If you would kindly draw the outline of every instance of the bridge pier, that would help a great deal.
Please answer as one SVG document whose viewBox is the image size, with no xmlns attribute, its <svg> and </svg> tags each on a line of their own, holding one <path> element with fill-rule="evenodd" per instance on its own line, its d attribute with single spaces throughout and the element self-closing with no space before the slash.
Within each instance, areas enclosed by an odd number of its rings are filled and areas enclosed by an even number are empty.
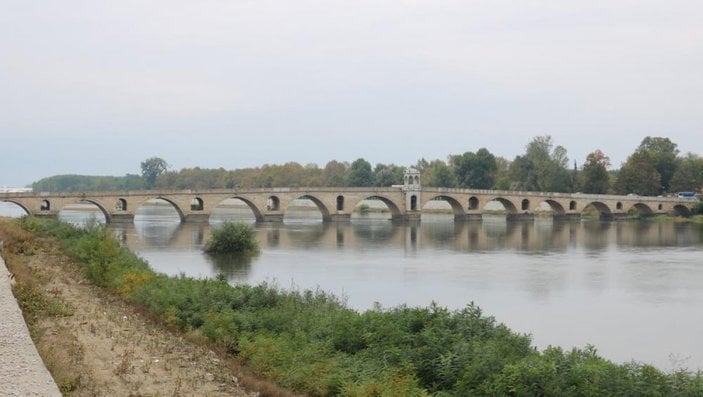
<svg viewBox="0 0 703 397">
<path fill-rule="evenodd" d="M 454 221 L 457 222 L 474 221 L 478 221 L 478 222 L 482 221 L 483 216 L 479 213 L 469 213 L 467 214 L 455 214 L 454 217 Z"/>
<path fill-rule="evenodd" d="M 134 219 L 134 214 L 126 213 L 120 213 L 118 214 L 110 214 L 110 217 L 109 222 L 112 223 L 133 223 Z"/>
<path fill-rule="evenodd" d="M 570 221 L 575 220 L 573 221 L 580 220 L 581 218 L 581 214 L 579 213 L 567 213 L 563 214 L 555 214 L 553 217 L 554 220 L 565 221 Z"/>
<path fill-rule="evenodd" d="M 506 215 L 506 220 L 509 221 L 534 221 L 535 217 L 533 213 L 510 213 Z"/>
<path fill-rule="evenodd" d="M 403 217 L 402 215 L 402 219 L 407 222 L 420 222 L 421 220 L 421 212 L 417 211 L 408 211 Z"/>
<path fill-rule="evenodd" d="M 189 223 L 205 223 L 209 222 L 209 214 L 205 213 L 193 213 L 185 215 L 185 217 L 184 222 Z"/>
<path fill-rule="evenodd" d="M 284 214 L 282 213 L 268 213 L 270 214 L 265 214 L 264 213 L 262 222 L 265 223 L 281 223 L 283 222 Z"/>
<path fill-rule="evenodd" d="M 331 222 L 350 222 L 351 220 L 351 214 L 345 213 L 338 213 L 334 214 L 331 214 L 329 218 L 330 223 Z"/>
</svg>

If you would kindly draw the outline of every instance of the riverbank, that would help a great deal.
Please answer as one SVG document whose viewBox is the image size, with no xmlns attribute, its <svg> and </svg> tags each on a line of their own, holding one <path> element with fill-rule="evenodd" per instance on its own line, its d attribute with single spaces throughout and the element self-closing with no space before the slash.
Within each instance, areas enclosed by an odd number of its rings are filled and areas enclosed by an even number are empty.
<svg viewBox="0 0 703 397">
<path fill-rule="evenodd" d="M 32 394 L 32 386 L 45 384 L 41 376 L 26 379 L 10 371 L 4 360 L 0 369 L 0 395 L 61 395 L 82 396 L 159 395 L 253 396 L 264 390 L 260 395 L 285 396 L 291 394 L 284 391 L 272 392 L 266 384 L 253 377 L 235 361 L 216 353 L 216 349 L 189 339 L 179 332 L 174 333 L 155 323 L 152 317 L 144 314 L 118 296 L 93 285 L 84 277 L 80 267 L 54 239 L 40 237 L 19 229 L 15 221 L 0 219 L 0 239 L 4 241 L 4 254 L 7 259 L 7 264 L 17 283 L 13 290 L 21 307 L 36 347 L 49 371 L 58 388 L 54 387 L 56 393 L 42 391 Z M 14 345 L 5 344 L 3 339 L 0 349 L 13 350 L 0 355 L 4 359 L 13 353 L 25 358 L 30 356 Z M 9 324 L 3 315 L 2 329 Z M 14 385 L 18 386 L 16 390 L 6 389 Z M 2 381 L 11 376 L 12 382 Z M 3 300 L 0 309 L 7 307 Z"/>
<path fill-rule="evenodd" d="M 119 246 L 110 233 L 100 228 L 84 232 L 53 222 L 39 222 L 30 218 L 22 222 L 25 228 L 39 234 L 48 233 L 60 239 L 66 250 L 79 259 L 82 270 L 95 283 L 113 291 L 165 323 L 186 333 L 190 339 L 198 338 L 243 360 L 252 370 L 287 387 L 313 395 L 373 395 L 377 394 L 418 395 L 441 393 L 448 395 L 504 395 L 517 394 L 564 395 L 584 394 L 601 395 L 700 395 L 703 391 L 703 376 L 682 370 L 666 375 L 651 366 L 639 363 L 615 364 L 598 356 L 594 348 L 564 350 L 552 347 L 540 352 L 531 346 L 529 337 L 514 333 L 472 305 L 457 311 L 449 311 L 440 307 L 377 309 L 361 313 L 348 309 L 334 297 L 317 291 L 281 291 L 266 285 L 233 287 L 219 280 L 194 280 L 189 278 L 158 275 Z"/>
</svg>

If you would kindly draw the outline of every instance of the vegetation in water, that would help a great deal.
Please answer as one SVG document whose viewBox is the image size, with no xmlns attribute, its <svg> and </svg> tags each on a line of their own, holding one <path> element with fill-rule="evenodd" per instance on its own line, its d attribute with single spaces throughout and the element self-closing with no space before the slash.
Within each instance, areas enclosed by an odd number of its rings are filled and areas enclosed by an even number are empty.
<svg viewBox="0 0 703 397">
<path fill-rule="evenodd" d="M 530 336 L 515 333 L 471 303 L 461 310 L 451 311 L 437 305 L 413 308 L 404 306 L 388 309 L 378 307 L 362 313 L 349 309 L 338 298 L 320 291 L 284 291 L 268 284 L 231 286 L 223 280 L 170 277 L 154 273 L 146 263 L 118 244 L 110 232 L 102 227 L 80 229 L 58 222 L 26 218 L 20 221 L 26 230 L 57 237 L 68 252 L 80 260 L 86 276 L 153 314 L 165 323 L 197 337 L 206 338 L 213 344 L 239 357 L 253 370 L 290 389 L 315 396 L 466 396 L 473 395 L 520 396 L 703 396 L 703 374 L 680 370 L 664 373 L 649 365 L 636 362 L 616 364 L 600 357 L 594 347 L 567 350 L 551 346 L 541 352 L 532 347 Z"/>
<path fill-rule="evenodd" d="M 216 255 L 230 254 L 239 255 L 248 255 L 257 254 L 259 251 L 258 243 L 256 239 L 255 232 L 253 228 L 247 224 L 234 222 L 225 222 L 219 227 L 214 229 L 211 237 L 205 245 L 204 250 L 206 253 Z"/>
</svg>

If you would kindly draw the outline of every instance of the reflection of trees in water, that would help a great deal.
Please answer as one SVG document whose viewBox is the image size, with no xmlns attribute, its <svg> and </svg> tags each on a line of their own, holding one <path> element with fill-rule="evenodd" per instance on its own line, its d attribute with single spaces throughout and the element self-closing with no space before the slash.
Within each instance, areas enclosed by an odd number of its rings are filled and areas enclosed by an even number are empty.
<svg viewBox="0 0 703 397">
<path fill-rule="evenodd" d="M 585 248 L 591 250 L 601 250 L 607 247 L 611 239 L 609 231 L 613 223 L 609 221 L 587 220 L 582 223 L 583 234 L 582 243 Z"/>
<path fill-rule="evenodd" d="M 354 235 L 360 239 L 375 243 L 391 240 L 400 227 L 395 227 L 392 222 L 384 221 L 371 221 L 363 222 L 352 222 L 352 228 Z"/>
<path fill-rule="evenodd" d="M 235 281 L 245 279 L 250 274 L 252 263 L 254 257 L 250 255 L 205 255 L 207 262 L 211 265 L 213 274 L 221 274 L 225 276 L 228 281 Z"/>
</svg>

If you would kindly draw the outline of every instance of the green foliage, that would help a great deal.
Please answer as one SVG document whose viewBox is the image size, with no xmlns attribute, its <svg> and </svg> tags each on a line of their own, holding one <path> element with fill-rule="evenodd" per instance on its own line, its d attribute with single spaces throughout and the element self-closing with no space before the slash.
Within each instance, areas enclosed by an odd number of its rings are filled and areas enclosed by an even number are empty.
<svg viewBox="0 0 703 397">
<path fill-rule="evenodd" d="M 51 176 L 32 183 L 33 191 L 79 192 L 100 191 L 114 191 L 139 190 L 144 188 L 144 182 L 140 175 L 128 174 L 122 177 L 108 176 L 63 175 Z"/>
<path fill-rule="evenodd" d="M 670 190 L 670 183 L 678 165 L 678 161 L 677 156 L 679 152 L 677 145 L 668 138 L 660 137 L 652 137 L 648 136 L 643 139 L 636 152 L 645 153 L 648 155 L 661 178 L 661 186 L 665 192 Z"/>
<path fill-rule="evenodd" d="M 232 286 L 221 280 L 195 279 L 154 274 L 145 263 L 114 243 L 114 237 L 103 228 L 78 229 L 55 222 L 42 222 L 32 219 L 21 220 L 27 230 L 55 235 L 86 269 L 95 266 L 109 275 L 94 271 L 85 271 L 90 279 L 122 294 L 133 303 L 160 317 L 165 322 L 184 331 L 206 336 L 211 342 L 240 357 L 250 368 L 288 388 L 310 395 L 323 396 L 460 396 L 483 395 L 512 396 L 703 396 L 703 374 L 684 371 L 666 374 L 648 365 L 638 363 L 614 364 L 598 356 L 592 347 L 565 352 L 558 348 L 548 348 L 542 353 L 530 346 L 530 337 L 513 332 L 484 314 L 473 303 L 456 312 L 434 305 L 416 308 L 402 306 L 390 309 L 377 308 L 361 313 L 349 309 L 334 296 L 318 291 L 284 291 L 266 284 L 255 286 L 242 285 Z"/>
<path fill-rule="evenodd" d="M 405 168 L 403 167 L 392 164 L 387 165 L 378 163 L 375 167 L 373 173 L 374 186 L 385 187 L 389 187 L 393 185 L 402 184 L 403 182 Z"/>
<path fill-rule="evenodd" d="M 251 226 L 243 223 L 226 222 L 220 227 L 213 230 L 211 239 L 207 241 L 204 248 L 205 252 L 211 254 L 234 254 L 249 255 L 258 253 L 259 249 L 254 230 Z"/>
<path fill-rule="evenodd" d="M 597 194 L 603 194 L 608 193 L 610 186 L 610 178 L 607 169 L 609 165 L 609 158 L 599 150 L 596 150 L 588 155 L 580 176 L 580 191 L 584 193 Z"/>
<path fill-rule="evenodd" d="M 699 156 L 690 153 L 678 161 L 678 166 L 671 179 L 669 190 L 673 192 L 690 191 L 695 191 L 703 186 L 703 158 Z"/>
<path fill-rule="evenodd" d="M 661 193 L 662 189 L 661 180 L 661 176 L 655 167 L 651 157 L 647 152 L 638 151 L 632 154 L 619 171 L 616 184 L 616 191 L 620 194 L 628 194 L 633 193 L 648 196 L 655 196 Z"/>
<path fill-rule="evenodd" d="M 167 170 L 168 164 L 164 159 L 157 157 L 151 157 L 142 162 L 141 161 L 141 166 L 142 176 L 144 180 L 146 188 L 152 188 L 155 186 L 157 177 Z"/>
<path fill-rule="evenodd" d="M 453 169 L 441 160 L 435 160 L 424 166 L 424 171 L 422 171 L 422 183 L 424 186 L 435 187 L 457 187 L 457 181 Z"/>
<path fill-rule="evenodd" d="M 347 177 L 347 186 L 358 187 L 364 187 L 373 186 L 374 184 L 373 174 L 370 163 L 362 158 L 359 158 L 352 163 L 350 167 L 349 173 Z"/>
<path fill-rule="evenodd" d="M 568 163 L 568 158 L 566 154 L 566 149 L 561 146 L 554 147 L 550 136 L 537 136 L 527 146 L 525 155 L 516 157 L 510 166 L 511 190 L 547 191 L 554 192 L 566 192 L 573 191 L 573 179 L 566 167 Z"/>
<path fill-rule="evenodd" d="M 495 156 L 486 149 L 481 147 L 476 153 L 470 152 L 465 152 L 464 154 L 451 157 L 451 163 L 453 167 L 453 172 L 456 177 L 458 186 L 465 188 L 489 189 L 494 185 L 496 178 L 497 165 Z"/>
</svg>

